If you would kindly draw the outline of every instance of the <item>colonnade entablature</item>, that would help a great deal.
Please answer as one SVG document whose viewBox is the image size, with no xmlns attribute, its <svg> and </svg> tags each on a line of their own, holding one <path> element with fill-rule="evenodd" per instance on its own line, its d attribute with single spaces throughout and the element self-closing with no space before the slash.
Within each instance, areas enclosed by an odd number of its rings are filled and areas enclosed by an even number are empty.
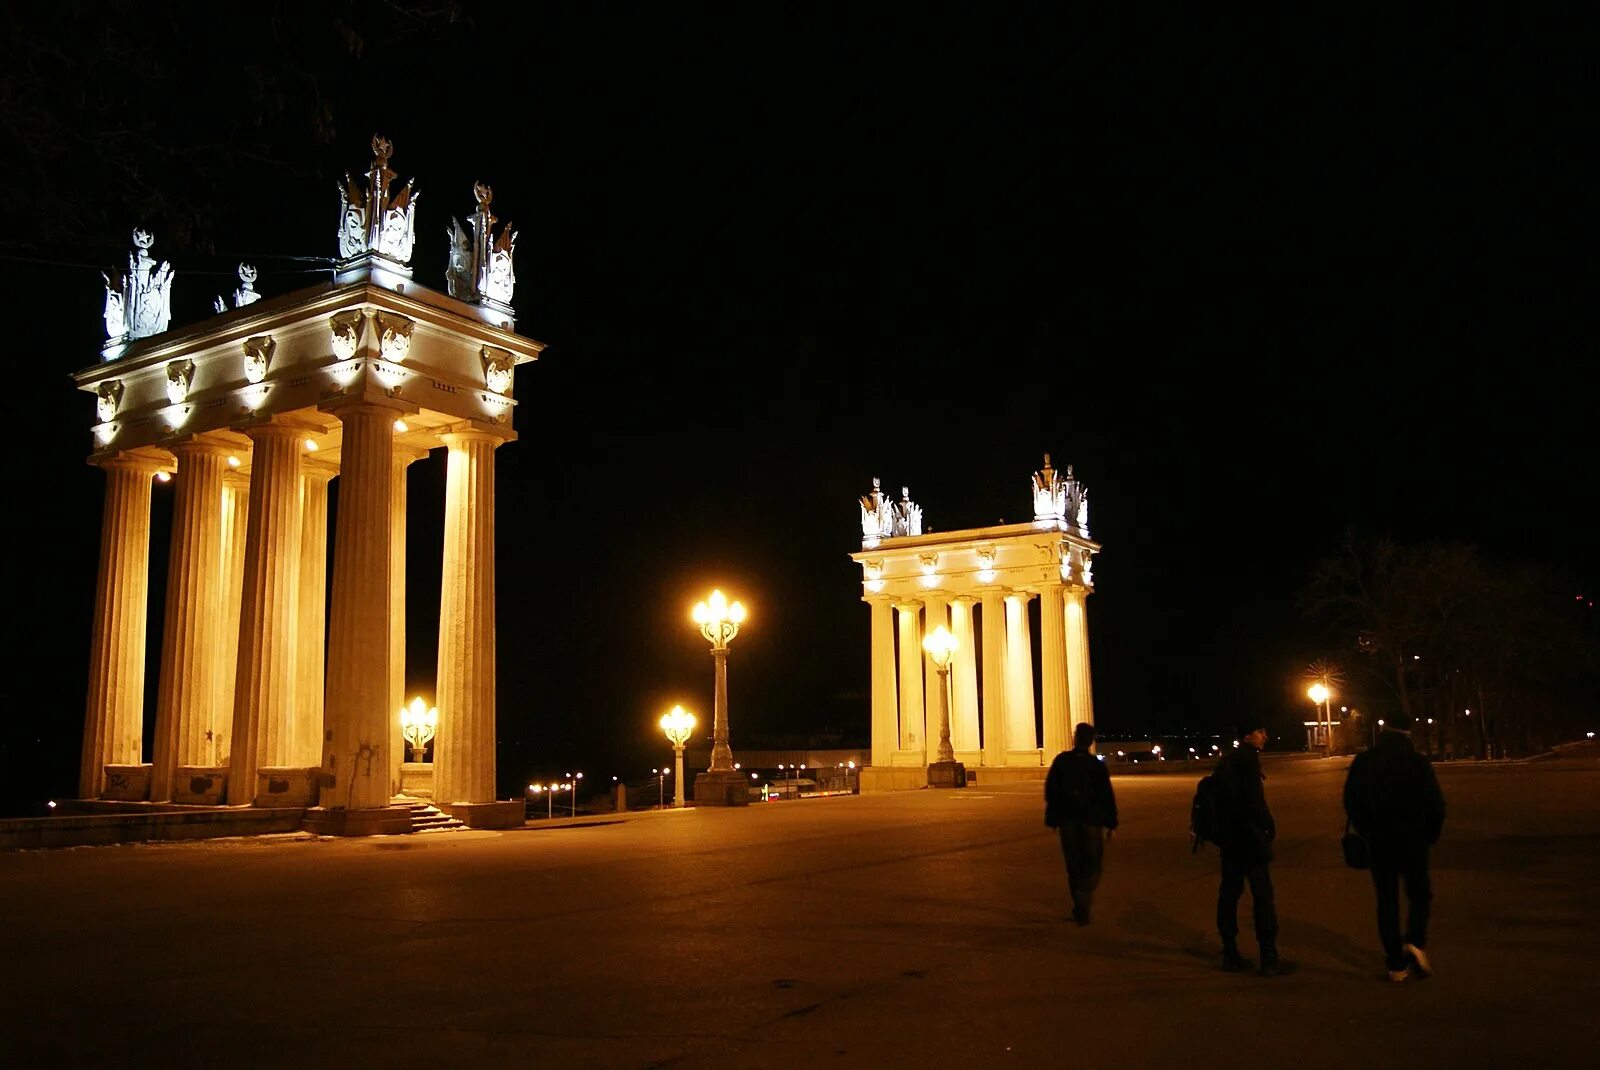
<svg viewBox="0 0 1600 1070">
<path fill-rule="evenodd" d="M 863 790 L 924 786 L 919 778 L 938 757 L 940 687 L 934 662 L 922 649 L 922 639 L 942 626 L 955 637 L 955 650 L 949 670 L 949 727 L 954 757 L 982 780 L 1038 778 L 1056 752 L 1068 748 L 1075 724 L 1094 721 L 1085 601 L 1094 590 L 1094 559 L 1101 546 L 1089 537 L 1087 491 L 1071 472 L 1054 470 L 1048 454 L 1031 482 L 1035 517 L 1029 522 L 933 533 L 922 531 L 922 511 L 903 486 L 898 500 L 887 499 L 875 478 L 872 491 L 860 499 L 863 549 L 849 555 L 862 569 L 862 597 L 871 607 L 872 677 L 872 760 L 862 779 Z M 1037 643 L 1031 635 L 1036 612 L 1039 632 Z"/>
<path fill-rule="evenodd" d="M 448 451 L 432 799 L 478 823 L 521 823 L 521 802 L 495 801 L 495 449 L 513 439 L 515 369 L 539 358 L 543 344 L 515 333 L 512 309 L 514 228 L 496 226 L 489 186 L 476 183 L 469 230 L 453 220 L 445 294 L 414 282 L 410 263 L 417 207 L 412 185 L 396 188 L 389 142 L 376 136 L 365 182 L 346 180 L 339 186 L 338 252 L 328 282 L 270 298 L 256 291 L 257 268 L 239 265 L 240 288 L 201 322 L 170 330 L 173 270 L 150 255 L 153 237 L 138 229 L 126 272 L 106 276 L 106 341 L 97 364 L 73 375 L 78 387 L 96 398 L 90 462 L 106 470 L 106 491 L 80 787 L 83 797 L 310 807 L 330 831 L 398 831 L 410 818 L 391 805 L 402 778 L 399 714 L 405 680 L 406 468 L 437 447 Z M 154 741 L 143 739 L 144 644 L 152 478 L 175 484 Z M 328 487 L 339 479 L 332 571 L 328 572 Z"/>
</svg>

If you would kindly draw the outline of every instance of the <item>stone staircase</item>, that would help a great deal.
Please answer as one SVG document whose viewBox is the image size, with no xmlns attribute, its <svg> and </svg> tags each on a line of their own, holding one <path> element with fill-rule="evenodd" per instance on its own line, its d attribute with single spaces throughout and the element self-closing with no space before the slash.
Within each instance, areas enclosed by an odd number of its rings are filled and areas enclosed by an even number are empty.
<svg viewBox="0 0 1600 1070">
<path fill-rule="evenodd" d="M 439 809 L 428 800 L 402 796 L 396 796 L 391 801 L 392 806 L 410 809 L 411 829 L 412 833 L 445 832 L 467 829 L 467 825 Z"/>
</svg>

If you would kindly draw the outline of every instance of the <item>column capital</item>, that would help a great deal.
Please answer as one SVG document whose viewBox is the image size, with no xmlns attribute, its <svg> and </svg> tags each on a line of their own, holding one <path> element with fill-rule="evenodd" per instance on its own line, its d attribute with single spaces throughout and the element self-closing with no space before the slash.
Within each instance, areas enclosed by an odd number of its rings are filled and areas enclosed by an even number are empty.
<svg viewBox="0 0 1600 1070">
<path fill-rule="evenodd" d="M 392 455 L 395 462 L 408 466 L 427 457 L 429 452 L 426 448 L 396 444 Z"/>
<path fill-rule="evenodd" d="M 300 468 L 300 473 L 304 478 L 319 480 L 325 484 L 338 476 L 339 472 L 336 467 L 323 461 L 315 460 L 302 456 Z"/>
<path fill-rule="evenodd" d="M 491 442 L 495 447 L 515 440 L 517 436 L 514 431 L 507 427 L 481 420 L 469 419 L 452 424 L 440 429 L 439 438 L 449 446 L 455 442 L 482 441 Z"/>
<path fill-rule="evenodd" d="M 225 458 L 238 452 L 236 447 L 231 444 L 196 435 L 167 443 L 166 447 L 176 458 L 208 456 Z"/>
<path fill-rule="evenodd" d="M 264 440 L 272 440 L 293 441 L 301 439 L 309 431 L 316 433 L 324 433 L 322 428 L 296 422 L 280 420 L 276 417 L 269 417 L 260 421 L 253 421 L 236 428 L 242 433 L 251 439 L 252 443 Z"/>
<path fill-rule="evenodd" d="M 118 451 L 114 453 L 92 456 L 87 461 L 92 466 L 110 470 L 120 470 L 144 473 L 152 477 L 159 471 L 171 471 L 175 465 L 169 455 L 164 457 L 153 452 L 137 451 Z"/>
<path fill-rule="evenodd" d="M 242 492 L 248 490 L 250 483 L 250 475 L 230 468 L 231 469 L 223 474 L 224 486 Z"/>
<path fill-rule="evenodd" d="M 352 415 L 365 414 L 393 418 L 399 415 L 414 414 L 419 411 L 419 406 L 398 397 L 383 396 L 352 395 L 333 398 L 318 404 L 318 410 L 338 417 L 341 421 Z"/>
</svg>

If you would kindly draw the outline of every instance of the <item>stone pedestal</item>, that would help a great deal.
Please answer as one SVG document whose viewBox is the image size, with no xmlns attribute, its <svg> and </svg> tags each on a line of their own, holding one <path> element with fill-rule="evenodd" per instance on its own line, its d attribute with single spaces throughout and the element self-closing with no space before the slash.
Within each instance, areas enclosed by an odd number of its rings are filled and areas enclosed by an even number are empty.
<svg viewBox="0 0 1600 1070">
<path fill-rule="evenodd" d="M 315 807 L 307 810 L 302 828 L 306 831 L 319 835 L 346 836 L 408 834 L 412 832 L 411 811 L 409 807 L 389 807 L 354 809 Z"/>
<path fill-rule="evenodd" d="M 403 762 L 400 767 L 399 779 L 400 793 L 411 798 L 433 798 L 434 778 L 433 764 L 421 762 Z"/>
<path fill-rule="evenodd" d="M 930 788 L 964 788 L 966 784 L 966 769 L 963 763 L 955 761 L 931 762 L 927 768 L 927 783 Z"/>
<path fill-rule="evenodd" d="M 104 766 L 104 785 L 98 797 L 104 799 L 122 801 L 143 801 L 149 798 L 153 764 L 108 764 Z"/>
<path fill-rule="evenodd" d="M 927 787 L 927 775 L 924 768 L 920 766 L 914 767 L 890 766 L 871 766 L 858 769 L 858 789 L 862 794 L 890 791 L 915 790 Z"/>
<path fill-rule="evenodd" d="M 720 771 L 705 771 L 696 776 L 694 786 L 694 798 L 696 806 L 744 806 L 749 804 L 749 776 L 737 770 Z"/>
<path fill-rule="evenodd" d="M 252 806 L 268 808 L 309 808 L 316 803 L 324 772 L 319 767 L 263 767 L 258 769 Z"/>
<path fill-rule="evenodd" d="M 172 790 L 173 802 L 182 804 L 219 806 L 224 804 L 229 772 L 228 767 L 179 766 L 175 772 Z"/>
<path fill-rule="evenodd" d="M 445 804 L 440 808 L 471 828 L 488 829 L 520 828 L 526 821 L 525 804 L 521 800 L 474 803 L 457 802 Z"/>
</svg>

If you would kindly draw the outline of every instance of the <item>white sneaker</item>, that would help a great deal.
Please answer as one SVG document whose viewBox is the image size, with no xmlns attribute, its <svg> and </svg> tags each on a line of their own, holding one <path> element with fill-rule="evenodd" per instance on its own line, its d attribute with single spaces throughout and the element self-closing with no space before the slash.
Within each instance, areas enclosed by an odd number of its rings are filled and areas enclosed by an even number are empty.
<svg viewBox="0 0 1600 1070">
<path fill-rule="evenodd" d="M 1403 945 L 1403 951 L 1412 961 L 1413 966 L 1420 978 L 1425 979 L 1431 977 L 1433 973 L 1430 962 L 1424 949 L 1413 944 L 1407 943 Z"/>
</svg>

